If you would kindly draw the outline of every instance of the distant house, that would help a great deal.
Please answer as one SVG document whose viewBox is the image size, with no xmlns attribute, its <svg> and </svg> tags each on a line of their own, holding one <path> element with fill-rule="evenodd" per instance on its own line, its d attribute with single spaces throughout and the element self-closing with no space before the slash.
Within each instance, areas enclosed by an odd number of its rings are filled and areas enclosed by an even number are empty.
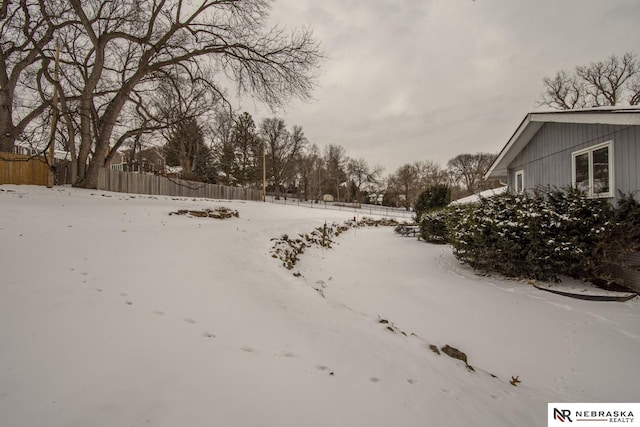
<svg viewBox="0 0 640 427">
<path fill-rule="evenodd" d="M 160 147 L 150 147 L 133 153 L 132 149 L 128 149 L 121 152 L 116 152 L 108 166 L 112 170 L 130 172 L 166 174 L 166 163 Z"/>
<path fill-rule="evenodd" d="M 534 112 L 527 114 L 485 175 L 485 179 L 499 179 L 507 183 L 508 190 L 517 193 L 547 186 L 562 188 L 570 186 L 582 189 L 591 197 L 609 198 L 613 203 L 618 197 L 618 191 L 625 193 L 634 193 L 636 198 L 640 200 L 640 172 L 638 168 L 640 161 L 640 107 L 610 107 L 547 112 Z"/>
<path fill-rule="evenodd" d="M 48 148 L 40 148 L 34 147 L 19 142 L 15 144 L 13 152 L 16 154 L 35 156 L 48 156 L 49 154 Z M 71 160 L 69 151 L 60 150 L 56 149 L 54 152 L 54 160 L 62 160 L 69 161 Z"/>
</svg>

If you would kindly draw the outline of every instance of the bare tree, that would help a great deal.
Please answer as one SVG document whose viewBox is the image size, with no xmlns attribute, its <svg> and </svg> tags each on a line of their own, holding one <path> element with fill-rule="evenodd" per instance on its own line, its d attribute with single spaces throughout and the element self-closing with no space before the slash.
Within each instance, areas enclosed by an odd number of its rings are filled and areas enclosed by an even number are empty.
<svg viewBox="0 0 640 427">
<path fill-rule="evenodd" d="M 442 169 L 438 163 L 430 160 L 425 161 L 420 161 L 413 163 L 418 172 L 421 190 L 437 185 L 443 185 L 448 184 L 449 176 L 446 170 Z"/>
<path fill-rule="evenodd" d="M 318 202 L 322 195 L 322 187 L 326 177 L 326 172 L 319 148 L 316 144 L 312 144 L 307 150 L 301 154 L 298 160 L 298 172 L 300 177 L 301 185 L 300 191 L 305 200 L 311 199 Z"/>
<path fill-rule="evenodd" d="M 142 148 L 141 141 L 152 137 L 156 140 L 162 137 L 165 141 L 163 150 L 169 161 L 169 166 L 183 166 L 182 176 L 207 180 L 211 180 L 212 172 L 204 170 L 204 164 L 210 165 L 207 154 L 209 149 L 203 141 L 205 130 L 200 124 L 201 119 L 213 111 L 219 98 L 216 94 L 211 92 L 207 85 L 191 81 L 189 76 L 181 75 L 177 69 L 173 74 L 165 73 L 157 76 L 153 92 L 142 86 L 135 88 L 129 95 L 127 103 L 121 111 L 116 128 L 118 137 L 114 138 L 105 157 L 105 162 L 109 163 L 118 150 L 123 146 L 132 147 L 132 155 L 135 159 L 135 152 Z M 82 170 L 83 166 L 72 153 L 72 158 L 75 158 L 78 170 Z M 69 144 L 72 149 L 75 144 Z"/>
<path fill-rule="evenodd" d="M 565 71 L 559 71 L 554 78 L 545 77 L 543 80 L 544 88 L 539 104 L 557 109 L 570 109 L 603 106 L 612 106 L 627 103 L 632 106 L 640 103 L 640 68 L 636 54 L 629 52 L 620 57 L 613 55 L 603 61 L 594 62 L 586 66 L 577 66 L 573 72 Z"/>
<path fill-rule="evenodd" d="M 65 120 L 66 126 L 74 126 L 79 145 L 77 152 L 78 186 L 96 187 L 98 173 L 124 134 L 131 131 L 125 117 L 127 111 L 135 112 L 156 89 L 159 79 L 186 75 L 191 83 L 207 84 L 212 92 L 224 97 L 221 87 L 207 75 L 207 70 L 214 70 L 236 82 L 240 91 L 248 93 L 272 106 L 281 105 L 291 97 L 308 98 L 314 85 L 314 72 L 322 56 L 308 29 L 289 35 L 277 28 L 269 29 L 265 27 L 269 10 L 269 2 L 264 0 L 200 0 L 196 5 L 178 0 L 70 0 L 74 22 L 54 34 L 62 43 L 61 76 L 59 87 L 63 99 L 67 100 L 66 114 L 74 114 L 76 118 Z M 134 107 L 136 99 L 142 102 Z"/>
<path fill-rule="evenodd" d="M 448 170 L 455 182 L 462 184 L 469 194 L 486 189 L 487 185 L 485 181 L 484 176 L 496 157 L 496 154 L 486 153 L 480 153 L 472 154 L 467 153 L 459 155 L 448 161 Z M 488 184 L 493 185 L 493 183 Z"/>
<path fill-rule="evenodd" d="M 389 189 L 395 202 L 396 206 L 402 206 L 409 211 L 413 206 L 420 191 L 421 185 L 419 171 L 415 164 L 406 164 L 399 167 L 389 178 Z"/>
<path fill-rule="evenodd" d="M 267 118 L 262 121 L 260 128 L 260 132 L 266 146 L 269 163 L 268 167 L 270 172 L 269 176 L 276 192 L 276 197 L 280 196 L 281 188 L 292 175 L 294 171 L 294 165 L 297 158 L 304 148 L 307 142 L 301 127 L 295 125 L 290 133 L 285 126 L 284 120 L 277 118 Z"/>
<path fill-rule="evenodd" d="M 389 178 L 388 183 L 388 194 L 396 206 L 402 206 L 408 209 L 413 207 L 420 193 L 427 188 L 436 185 L 449 185 L 449 180 L 447 171 L 443 169 L 434 161 L 426 160 L 428 161 L 418 161 L 411 164 L 406 164 L 397 169 Z"/>
<path fill-rule="evenodd" d="M 355 192 L 354 196 L 357 203 L 361 203 L 364 201 L 362 192 L 365 185 L 377 183 L 383 170 L 383 166 L 370 167 L 364 158 L 357 159 L 349 159 L 346 170 Z"/>
<path fill-rule="evenodd" d="M 50 92 L 43 98 L 38 94 L 37 87 L 43 71 L 50 62 L 50 58 L 44 58 L 43 50 L 53 41 L 55 33 L 71 23 L 66 19 L 67 11 L 63 2 L 31 1 L 17 1 L 3 0 L 0 4 L 0 151 L 12 151 L 16 141 L 29 125 L 50 106 Z"/>
<path fill-rule="evenodd" d="M 630 92 L 629 101 L 630 105 L 640 105 L 640 73 L 637 73 L 634 77 L 630 82 L 628 87 Z"/>
<path fill-rule="evenodd" d="M 543 80 L 544 86 L 544 90 L 540 104 L 563 110 L 581 108 L 585 107 L 587 103 L 586 96 L 586 91 L 584 83 L 578 79 L 576 75 L 563 71 L 559 71 L 554 78 L 545 77 Z"/>
<path fill-rule="evenodd" d="M 377 181 L 366 186 L 366 190 L 369 198 L 369 202 L 377 205 L 383 203 L 384 196 L 388 191 L 388 179 L 382 178 Z"/>
<path fill-rule="evenodd" d="M 294 185 L 297 186 L 297 182 L 293 182 L 296 172 L 296 164 L 298 161 L 302 152 L 308 144 L 308 140 L 305 135 L 301 126 L 294 125 L 289 135 L 288 150 L 290 154 L 288 156 L 285 167 L 285 173 L 283 174 L 283 178 L 289 181 L 289 187 Z"/>
<path fill-rule="evenodd" d="M 576 68 L 576 75 L 587 83 L 587 92 L 594 106 L 605 105 L 617 105 L 621 100 L 622 93 L 625 89 L 627 81 L 638 73 L 638 65 L 634 54 L 630 53 L 626 53 L 620 58 L 614 55 L 610 56 L 607 60 L 593 63 L 588 66 L 580 66 Z"/>
<path fill-rule="evenodd" d="M 327 174 L 327 189 L 326 187 L 327 194 L 333 194 L 337 201 L 341 201 L 340 190 L 341 185 L 346 182 L 347 177 L 345 169 L 347 158 L 345 149 L 341 145 L 333 144 L 329 144 L 324 151 L 324 161 Z M 345 195 L 343 190 L 343 197 Z"/>
<path fill-rule="evenodd" d="M 213 141 L 213 156 L 215 157 L 217 166 L 222 175 L 219 178 L 222 184 L 233 185 L 238 179 L 236 175 L 237 170 L 236 149 L 233 138 L 235 116 L 224 108 L 216 113 L 211 124 Z"/>
<path fill-rule="evenodd" d="M 269 163 L 267 167 L 267 178 L 274 186 L 278 199 L 280 194 L 280 186 L 283 180 L 284 168 L 283 152 L 287 142 L 288 134 L 284 120 L 276 118 L 266 118 L 261 122 L 260 129 L 261 137 L 265 146 L 265 150 L 269 158 Z"/>
</svg>

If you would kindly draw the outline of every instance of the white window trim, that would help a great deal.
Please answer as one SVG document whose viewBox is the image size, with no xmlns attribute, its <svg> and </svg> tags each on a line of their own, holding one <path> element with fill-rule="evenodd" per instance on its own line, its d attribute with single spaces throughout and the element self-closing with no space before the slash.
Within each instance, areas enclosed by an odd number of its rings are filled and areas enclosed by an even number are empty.
<svg viewBox="0 0 640 427">
<path fill-rule="evenodd" d="M 612 140 L 610 140 L 587 148 L 572 152 L 572 186 L 577 189 L 576 180 L 576 157 L 586 153 L 588 154 L 589 182 L 589 186 L 587 196 L 593 198 L 608 198 L 613 197 L 615 185 L 614 184 L 614 145 Z M 609 191 L 602 193 L 594 193 L 593 190 L 594 187 L 593 182 L 593 152 L 606 147 L 608 148 L 609 168 Z"/>
<path fill-rule="evenodd" d="M 515 172 L 514 179 L 514 189 L 516 194 L 520 194 L 524 193 L 525 189 L 525 177 L 524 170 L 520 170 Z M 522 187 L 519 191 L 518 187 L 518 177 L 521 176 L 522 186 Z"/>
</svg>

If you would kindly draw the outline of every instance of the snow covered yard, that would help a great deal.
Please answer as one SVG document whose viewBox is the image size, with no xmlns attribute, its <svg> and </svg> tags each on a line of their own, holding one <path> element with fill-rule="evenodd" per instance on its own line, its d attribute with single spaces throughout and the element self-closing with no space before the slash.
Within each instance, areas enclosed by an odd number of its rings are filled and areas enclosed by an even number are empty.
<svg viewBox="0 0 640 427">
<path fill-rule="evenodd" d="M 0 185 L 0 424 L 4 426 L 437 426 L 547 426 L 547 402 L 640 402 L 640 373 L 636 367 L 640 348 L 640 301 L 596 302 L 571 299 L 539 290 L 526 283 L 479 276 L 456 261 L 447 246 L 433 246 L 394 234 L 391 228 L 355 228 L 339 236 L 333 249 L 309 248 L 291 272 L 269 255 L 273 238 L 310 231 L 326 222 L 344 222 L 353 216 L 349 213 L 250 202 L 178 199 L 71 189 Z M 240 217 L 223 220 L 168 215 L 180 209 L 214 209 L 222 206 L 238 210 Z M 430 350 L 448 345 L 466 353 L 471 370 L 463 362 Z M 515 386 L 509 383 L 513 376 L 522 381 Z"/>
</svg>

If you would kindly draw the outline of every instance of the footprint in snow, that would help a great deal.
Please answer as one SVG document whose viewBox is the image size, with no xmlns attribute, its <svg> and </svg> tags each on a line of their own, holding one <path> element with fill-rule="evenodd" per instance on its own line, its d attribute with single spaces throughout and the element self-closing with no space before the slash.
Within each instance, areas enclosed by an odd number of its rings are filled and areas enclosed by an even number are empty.
<svg viewBox="0 0 640 427">
<path fill-rule="evenodd" d="M 282 357 L 291 358 L 295 358 L 299 356 L 296 353 L 292 352 L 284 352 L 286 353 L 281 353 L 277 354 L 277 356 Z"/>
<path fill-rule="evenodd" d="M 327 366 L 321 365 L 317 365 L 316 368 L 321 371 L 328 371 L 330 372 L 328 372 L 330 376 L 334 376 L 334 371 L 330 371 L 329 368 Z"/>
</svg>

